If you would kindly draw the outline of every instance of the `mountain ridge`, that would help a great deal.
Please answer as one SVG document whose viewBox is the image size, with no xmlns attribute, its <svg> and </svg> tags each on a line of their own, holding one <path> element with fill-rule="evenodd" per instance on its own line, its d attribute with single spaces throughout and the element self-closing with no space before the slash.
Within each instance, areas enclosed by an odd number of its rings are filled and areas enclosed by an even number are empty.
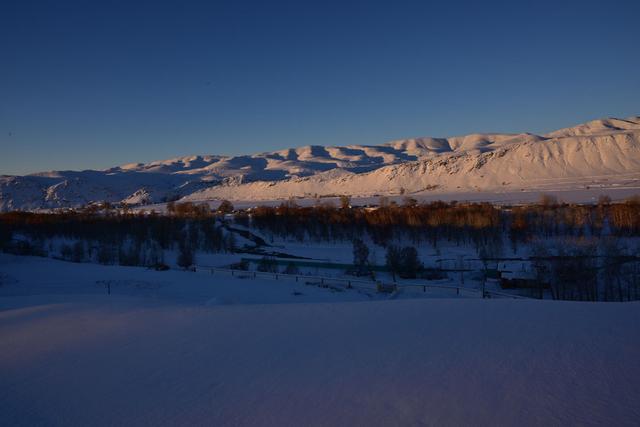
<svg viewBox="0 0 640 427">
<path fill-rule="evenodd" d="M 394 140 L 380 145 L 306 146 L 239 156 L 203 155 L 186 156 L 146 163 L 131 163 L 100 170 L 42 172 L 21 176 L 0 175 L 0 211 L 45 209 L 75 207 L 102 201 L 140 205 L 163 202 L 168 200 L 203 201 L 224 198 L 235 200 L 265 200 L 295 197 L 317 197 L 341 194 L 360 196 L 475 191 L 515 191 L 534 188 L 546 188 L 545 180 L 554 180 L 576 188 L 617 177 L 626 182 L 640 178 L 640 115 L 624 119 L 612 118 L 594 120 L 541 135 L 531 134 L 477 133 L 446 138 L 423 137 Z"/>
</svg>

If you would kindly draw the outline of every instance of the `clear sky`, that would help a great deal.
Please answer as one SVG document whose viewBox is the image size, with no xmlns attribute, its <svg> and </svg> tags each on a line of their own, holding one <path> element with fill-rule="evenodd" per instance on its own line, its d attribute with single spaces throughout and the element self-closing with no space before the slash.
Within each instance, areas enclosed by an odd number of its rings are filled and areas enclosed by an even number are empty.
<svg viewBox="0 0 640 427">
<path fill-rule="evenodd" d="M 640 1 L 420 1 L 211 1 L 54 1 L 4 0 L 0 4 L 0 174 L 20 174 L 44 170 L 102 168 L 130 162 L 141 162 L 194 154 L 246 154 L 304 145 L 378 144 L 393 139 L 421 136 L 449 136 L 474 132 L 544 132 L 596 118 L 640 115 Z"/>
</svg>

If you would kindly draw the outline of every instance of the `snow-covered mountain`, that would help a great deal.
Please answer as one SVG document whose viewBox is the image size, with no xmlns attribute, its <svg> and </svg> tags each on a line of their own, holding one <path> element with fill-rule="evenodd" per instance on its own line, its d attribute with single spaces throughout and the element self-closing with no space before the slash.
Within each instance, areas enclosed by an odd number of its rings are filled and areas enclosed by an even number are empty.
<svg viewBox="0 0 640 427">
<path fill-rule="evenodd" d="M 252 155 L 227 157 L 212 155 L 184 157 L 144 164 L 134 163 L 99 171 L 55 171 L 22 176 L 0 176 L 0 210 L 75 207 L 98 201 L 121 202 L 137 205 L 155 203 L 178 198 L 184 200 L 199 201 L 225 198 L 233 200 L 269 200 L 293 197 L 310 197 L 347 194 L 353 196 L 466 192 L 475 191 L 498 192 L 558 188 L 583 188 L 590 185 L 640 185 L 640 116 L 626 118 L 597 120 L 544 135 L 524 134 L 476 134 L 446 138 L 419 138 L 394 141 L 380 145 L 353 145 L 341 147 L 308 146 Z"/>
</svg>

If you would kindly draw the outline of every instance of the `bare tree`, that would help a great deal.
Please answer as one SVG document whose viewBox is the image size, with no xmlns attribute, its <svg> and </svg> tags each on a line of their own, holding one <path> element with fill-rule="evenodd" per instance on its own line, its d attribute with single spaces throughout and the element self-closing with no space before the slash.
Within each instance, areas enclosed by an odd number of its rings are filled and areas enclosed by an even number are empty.
<svg viewBox="0 0 640 427">
<path fill-rule="evenodd" d="M 217 210 L 218 213 L 223 214 L 229 214 L 233 212 L 234 210 L 234 206 L 231 202 L 227 200 L 223 200 L 219 206 Z"/>
<path fill-rule="evenodd" d="M 195 262 L 195 257 L 194 253 L 192 249 L 187 242 L 181 241 L 179 245 L 179 251 L 177 261 L 178 266 L 184 269 L 191 267 Z"/>
<path fill-rule="evenodd" d="M 368 259 L 369 257 L 369 249 L 363 241 L 356 237 L 353 241 L 353 262 L 355 269 L 356 275 L 362 275 L 369 274 L 370 270 Z"/>
</svg>

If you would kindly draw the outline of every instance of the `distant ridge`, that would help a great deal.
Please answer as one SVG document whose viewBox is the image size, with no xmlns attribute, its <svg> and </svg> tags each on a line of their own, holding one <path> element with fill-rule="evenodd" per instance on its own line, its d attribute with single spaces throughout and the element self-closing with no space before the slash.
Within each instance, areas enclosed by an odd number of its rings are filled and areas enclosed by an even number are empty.
<svg viewBox="0 0 640 427">
<path fill-rule="evenodd" d="M 182 157 L 148 163 L 131 163 L 100 171 L 51 171 L 22 176 L 0 176 L 0 211 L 47 209 L 79 206 L 102 201 L 141 205 L 173 200 L 205 201 L 223 198 L 248 201 L 283 199 L 291 197 L 316 197 L 344 194 L 361 197 L 402 194 L 413 195 L 476 191 L 497 192 L 552 188 L 583 188 L 590 185 L 620 186 L 640 184 L 640 116 L 623 119 L 613 118 L 595 120 L 542 135 L 489 133 L 445 138 L 416 138 L 393 141 L 381 145 L 309 146 L 242 156 L 227 156 L 207 155 Z"/>
</svg>

